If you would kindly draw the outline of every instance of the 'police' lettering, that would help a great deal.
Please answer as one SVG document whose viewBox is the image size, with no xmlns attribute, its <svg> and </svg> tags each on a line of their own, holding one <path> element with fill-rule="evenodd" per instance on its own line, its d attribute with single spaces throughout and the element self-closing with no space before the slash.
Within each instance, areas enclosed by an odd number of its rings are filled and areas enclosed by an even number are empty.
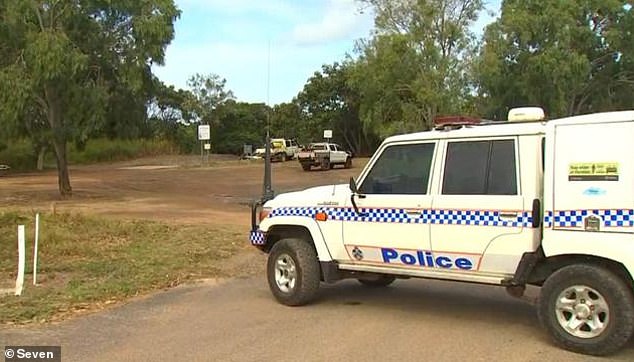
<svg viewBox="0 0 634 362">
<path fill-rule="evenodd" d="M 473 263 L 470 259 L 463 257 L 459 257 L 455 259 L 446 255 L 439 255 L 435 256 L 431 251 L 418 250 L 414 253 L 402 252 L 392 248 L 381 248 L 382 261 L 389 264 L 394 262 L 398 263 L 399 262 L 406 265 L 417 265 L 425 267 L 433 267 L 447 269 L 456 268 L 462 270 L 469 270 L 473 269 Z"/>
</svg>

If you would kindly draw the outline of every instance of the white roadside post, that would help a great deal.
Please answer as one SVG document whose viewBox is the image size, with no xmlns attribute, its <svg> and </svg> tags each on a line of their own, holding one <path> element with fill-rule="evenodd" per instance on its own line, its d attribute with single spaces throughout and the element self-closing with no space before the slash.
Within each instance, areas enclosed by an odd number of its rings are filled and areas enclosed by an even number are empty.
<svg viewBox="0 0 634 362">
<path fill-rule="evenodd" d="M 24 283 L 25 261 L 25 225 L 18 225 L 18 274 L 16 279 L 15 294 L 17 296 L 21 295 L 23 288 Z"/>
<path fill-rule="evenodd" d="M 34 238 L 33 271 L 33 286 L 37 285 L 37 269 L 38 251 L 39 229 L 39 213 L 36 213 L 35 222 L 35 234 Z"/>
</svg>

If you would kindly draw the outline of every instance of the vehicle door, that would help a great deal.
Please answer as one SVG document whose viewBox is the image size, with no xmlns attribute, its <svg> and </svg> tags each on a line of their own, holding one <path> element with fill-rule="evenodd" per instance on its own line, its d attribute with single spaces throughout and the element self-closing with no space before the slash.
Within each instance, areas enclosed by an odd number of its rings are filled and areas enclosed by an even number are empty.
<svg viewBox="0 0 634 362">
<path fill-rule="evenodd" d="M 343 239 L 349 263 L 418 268 L 423 266 L 421 262 L 425 253 L 430 251 L 429 228 L 424 211 L 430 209 L 432 201 L 429 191 L 436 142 L 420 142 L 418 143 L 397 143 L 384 145 L 372 160 L 366 172 L 359 177 L 358 195 L 353 197 L 358 210 L 349 199 L 342 214 L 343 218 Z"/>
<path fill-rule="evenodd" d="M 532 220 L 533 200 L 537 198 L 537 189 L 526 184 L 523 191 L 520 182 L 520 159 L 518 155 L 519 137 L 502 137 L 493 139 L 459 139 L 443 141 L 444 154 L 438 195 L 434 196 L 433 209 L 430 214 L 431 230 L 431 245 L 435 256 L 441 255 L 445 258 L 438 261 L 436 267 L 458 269 L 462 271 L 478 271 L 490 273 L 513 274 L 524 251 L 534 251 L 539 240 L 539 228 L 533 227 Z M 527 156 L 524 160 L 527 168 L 540 158 L 539 142 L 535 141 L 532 148 L 527 148 Z M 460 255 L 461 265 L 455 265 Z"/>
</svg>

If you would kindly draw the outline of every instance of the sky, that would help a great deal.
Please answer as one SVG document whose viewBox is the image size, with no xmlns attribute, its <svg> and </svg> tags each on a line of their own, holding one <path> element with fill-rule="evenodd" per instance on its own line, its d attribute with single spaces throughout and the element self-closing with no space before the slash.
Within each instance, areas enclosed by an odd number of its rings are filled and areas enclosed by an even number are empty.
<svg viewBox="0 0 634 362">
<path fill-rule="evenodd" d="M 347 54 L 353 54 L 355 40 L 368 37 L 373 27 L 373 17 L 370 11 L 360 12 L 358 3 L 353 0 L 175 0 L 182 13 L 175 25 L 175 38 L 166 50 L 165 65 L 153 67 L 154 73 L 164 82 L 177 88 L 186 88 L 187 79 L 196 73 L 205 74 L 214 73 L 227 80 L 226 88 L 232 91 L 238 101 L 266 103 L 272 105 L 291 101 L 303 87 L 310 76 L 324 65 L 343 60 Z M 473 30 L 479 34 L 485 25 L 494 19 L 487 11 L 474 26 Z M 488 0 L 487 9 L 495 13 L 499 10 L 499 0 Z"/>
</svg>

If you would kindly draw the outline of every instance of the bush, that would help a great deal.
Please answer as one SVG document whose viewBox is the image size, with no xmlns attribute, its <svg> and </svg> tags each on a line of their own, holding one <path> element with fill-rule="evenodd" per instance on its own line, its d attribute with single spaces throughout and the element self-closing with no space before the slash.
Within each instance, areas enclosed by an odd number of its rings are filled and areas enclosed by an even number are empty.
<svg viewBox="0 0 634 362">
<path fill-rule="evenodd" d="M 171 141 L 152 139 L 119 140 L 101 139 L 93 139 L 78 147 L 73 143 L 68 143 L 68 158 L 69 164 L 88 164 L 92 163 L 122 161 L 136 158 L 179 153 L 179 149 Z M 32 142 L 27 139 L 7 141 L 0 146 L 0 164 L 5 164 L 15 171 L 26 171 L 35 170 L 37 165 L 37 156 Z M 49 147 L 46 154 L 45 167 L 56 168 L 55 154 L 53 148 Z"/>
<path fill-rule="evenodd" d="M 107 139 L 95 139 L 89 141 L 83 146 L 81 151 L 72 143 L 69 148 L 69 164 L 87 164 L 101 162 L 106 162 L 121 161 L 136 158 L 178 153 L 176 147 L 170 142 L 165 140 L 145 139 L 125 140 L 117 139 L 113 140 Z"/>
<path fill-rule="evenodd" d="M 10 166 L 12 170 L 22 171 L 36 169 L 37 156 L 35 153 L 34 148 L 30 140 L 24 139 L 19 139 L 6 142 L 0 149 L 0 164 L 4 164 Z"/>
</svg>

